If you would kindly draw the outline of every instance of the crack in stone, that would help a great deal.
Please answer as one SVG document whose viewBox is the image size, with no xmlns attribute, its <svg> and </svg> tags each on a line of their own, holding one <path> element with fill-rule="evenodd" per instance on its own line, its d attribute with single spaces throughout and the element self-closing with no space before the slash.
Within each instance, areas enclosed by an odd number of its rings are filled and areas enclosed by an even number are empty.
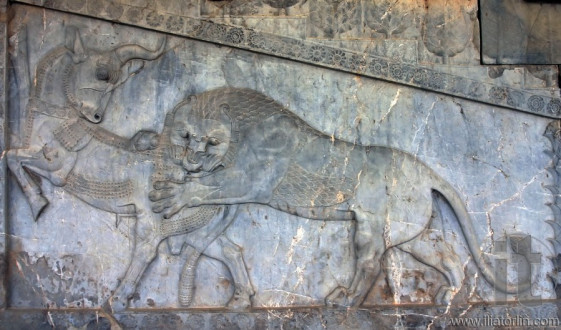
<svg viewBox="0 0 561 330">
<path fill-rule="evenodd" d="M 471 158 L 472 160 L 477 161 L 494 168 L 498 170 L 498 172 L 502 174 L 505 178 L 505 179 L 511 177 L 499 167 L 489 163 L 480 159 L 475 155 L 472 155 Z"/>
<path fill-rule="evenodd" d="M 401 93 L 401 88 L 398 88 L 396 94 L 391 102 L 388 110 L 382 117 L 378 122 L 378 128 L 380 127 L 382 122 L 388 117 L 397 103 L 399 99 L 399 97 Z"/>
<path fill-rule="evenodd" d="M 422 125 L 419 126 L 415 133 L 412 141 L 412 145 L 415 145 L 415 142 L 417 138 L 418 133 L 422 130 L 423 130 L 423 134 L 419 140 L 421 140 L 424 136 L 424 132 L 426 132 L 429 118 L 431 115 L 438 100 L 434 100 L 427 112 L 427 115 Z M 420 145 L 421 145 L 420 141 L 419 141 L 416 148 L 414 155 L 416 161 L 419 151 Z"/>
<path fill-rule="evenodd" d="M 509 197 L 498 202 L 490 204 L 490 208 L 486 211 L 485 212 L 489 222 L 490 220 L 490 213 L 491 213 L 497 208 L 508 202 L 512 201 L 520 197 L 525 190 L 538 179 L 539 176 L 541 176 L 543 171 L 540 171 L 539 173 L 534 176 L 526 183 L 515 193 Z"/>
</svg>

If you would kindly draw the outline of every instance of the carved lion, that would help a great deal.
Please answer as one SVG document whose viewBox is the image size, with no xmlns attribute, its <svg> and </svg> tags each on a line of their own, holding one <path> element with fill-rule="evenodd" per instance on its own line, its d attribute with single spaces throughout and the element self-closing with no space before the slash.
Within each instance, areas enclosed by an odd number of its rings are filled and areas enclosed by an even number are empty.
<svg viewBox="0 0 561 330">
<path fill-rule="evenodd" d="M 150 195 L 153 211 L 170 217 L 184 207 L 204 205 L 253 203 L 263 204 L 288 213 L 312 219 L 357 221 L 354 241 L 357 259 L 355 275 L 349 287 L 337 287 L 326 299 L 327 303 L 346 306 L 361 304 L 380 272 L 380 260 L 386 250 L 412 240 L 422 234 L 429 225 L 435 194 L 441 195 L 452 206 L 464 237 L 483 276 L 504 292 L 521 291 L 530 287 L 526 278 L 515 288 L 495 277 L 479 247 L 466 207 L 454 188 L 414 155 L 390 147 L 358 145 L 331 137 L 313 128 L 303 120 L 269 97 L 251 89 L 219 88 L 190 97 L 175 108 L 169 121 L 169 141 L 174 152 L 174 162 L 182 165 L 187 173 L 185 182 L 157 181 Z M 413 252 L 419 259 L 443 271 L 450 283 L 439 296 L 444 300 L 449 300 L 462 284 L 464 276 L 462 265 L 450 252 L 452 248 L 444 242 L 439 246 Z"/>
</svg>

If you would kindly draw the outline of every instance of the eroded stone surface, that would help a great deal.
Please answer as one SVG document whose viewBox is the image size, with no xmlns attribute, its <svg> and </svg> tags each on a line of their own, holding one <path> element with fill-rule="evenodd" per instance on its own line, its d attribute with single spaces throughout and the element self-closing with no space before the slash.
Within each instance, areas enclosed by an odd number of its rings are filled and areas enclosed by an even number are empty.
<svg viewBox="0 0 561 330">
<path fill-rule="evenodd" d="M 11 57 L 9 122 L 8 229 L 8 279 L 10 307 L 103 309 L 101 328 L 119 321 L 124 327 L 155 326 L 206 328 L 320 327 L 332 323 L 336 327 L 371 328 L 374 322 L 396 327 L 434 325 L 453 314 L 446 307 L 486 314 L 484 309 L 472 309 L 469 304 L 504 301 L 524 303 L 556 298 L 559 245 L 558 187 L 559 124 L 546 118 L 432 92 L 247 51 L 28 6 L 14 5 L 9 35 Z M 281 9 L 262 2 L 258 13 L 233 13 L 235 1 L 198 11 L 192 6 L 156 8 L 147 24 L 186 24 L 157 14 L 165 11 L 216 19 L 214 7 L 230 11 L 224 21 L 277 14 L 288 20 L 300 15 L 321 16 L 314 4 L 285 4 Z M 525 71 L 480 69 L 470 73 L 470 86 L 456 86 L 504 103 L 522 102 L 528 95 L 514 95 L 512 88 L 484 85 L 494 79 L 520 84 Z M 416 47 L 425 47 L 436 33 L 426 30 L 421 39 L 410 39 L 407 64 L 398 68 L 368 61 L 369 70 L 404 75 L 403 68 L 411 68 L 411 81 L 425 81 L 432 72 L 419 69 Z M 344 318 L 339 310 L 322 309 L 293 313 L 283 307 L 324 307 L 328 305 L 373 308 L 386 305 L 441 305 L 418 317 L 413 310 L 361 311 Z M 389 37 L 415 35 L 401 20 L 389 18 L 370 27 L 389 38 L 376 41 L 385 50 L 402 54 Z M 461 47 L 451 43 L 434 50 L 454 72 L 470 70 L 451 66 L 456 50 L 470 45 L 471 29 L 456 23 L 457 32 L 469 33 Z M 168 314 L 166 309 L 186 307 L 234 311 L 267 308 L 270 314 L 234 313 Z M 360 70 L 368 64 L 360 58 L 347 58 L 343 45 L 331 40 L 330 56 Z M 118 19 L 131 15 L 129 6 L 143 7 L 140 3 L 100 3 L 101 11 Z M 451 8 L 442 18 L 474 24 L 473 7 Z M 534 95 L 528 98 L 532 107 L 555 113 L 556 102 Z M 492 277 L 521 289 L 514 294 L 493 288 Z M 65 3 L 65 10 L 90 12 L 92 4 Z M 537 69 L 526 68 L 537 81 L 555 80 Z M 229 41 L 247 34 L 233 25 L 227 28 Z M 147 313 L 120 313 L 124 308 L 155 310 Z M 547 305 L 536 313 L 556 314 L 556 307 Z M 55 315 L 36 322 L 67 322 Z M 75 328 L 93 322 L 93 318 L 75 322 Z M 324 57 L 325 47 L 308 55 Z M 355 34 L 354 27 L 336 35 Z M 381 3 L 371 12 L 385 12 Z M 175 215 L 175 206 L 188 206 Z M 405 4 L 395 12 L 408 12 Z"/>
</svg>

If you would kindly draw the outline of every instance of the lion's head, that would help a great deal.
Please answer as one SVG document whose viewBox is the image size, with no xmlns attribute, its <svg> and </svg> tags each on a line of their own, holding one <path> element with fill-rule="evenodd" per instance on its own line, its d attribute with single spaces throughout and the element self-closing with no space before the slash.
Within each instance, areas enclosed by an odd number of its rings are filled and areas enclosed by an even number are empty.
<svg viewBox="0 0 561 330">
<path fill-rule="evenodd" d="M 221 167 L 227 167 L 236 162 L 238 145 L 240 145 L 245 137 L 240 133 L 250 130 L 252 126 L 275 114 L 282 113 L 286 115 L 290 115 L 283 107 L 272 99 L 254 90 L 225 87 L 190 96 L 178 104 L 167 116 L 165 126 L 168 150 L 173 162 L 183 167 L 191 177 L 207 175 Z"/>
<path fill-rule="evenodd" d="M 172 159 L 176 164 L 180 165 L 191 175 L 207 173 L 211 172 L 224 165 L 224 158 L 231 144 L 231 121 L 227 114 L 221 109 L 206 109 L 200 106 L 196 96 L 192 96 L 187 99 L 176 106 L 171 119 L 169 135 L 169 151 Z"/>
</svg>

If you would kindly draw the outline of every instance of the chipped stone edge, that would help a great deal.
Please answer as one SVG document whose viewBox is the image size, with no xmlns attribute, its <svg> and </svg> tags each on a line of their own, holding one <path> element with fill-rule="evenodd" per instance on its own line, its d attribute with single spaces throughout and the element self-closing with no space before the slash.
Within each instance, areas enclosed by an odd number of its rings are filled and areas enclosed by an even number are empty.
<svg viewBox="0 0 561 330">
<path fill-rule="evenodd" d="M 470 78 L 442 72 L 428 66 L 413 65 L 396 61 L 392 59 L 328 46 L 315 42 L 261 32 L 246 28 L 217 23 L 202 19 L 157 12 L 151 9 L 115 3 L 110 0 L 100 0 L 79 2 L 66 0 L 15 0 L 15 2 L 111 21 L 176 35 L 279 57 L 373 78 L 479 102 L 549 118 L 561 119 L 561 98 L 536 94 L 530 91 L 478 81 Z"/>
<path fill-rule="evenodd" d="M 0 309 L 7 308 L 7 289 L 6 285 L 7 263 L 7 242 L 6 238 L 7 226 L 7 170 L 5 152 L 7 148 L 7 108 L 7 55 L 7 34 L 8 12 L 8 5 L 7 0 L 0 0 L 0 96 L 0 190 L 0 274 L 3 274 L 0 277 Z"/>
<path fill-rule="evenodd" d="M 194 310 L 166 309 L 157 311 L 141 310 L 133 310 L 114 315 L 110 315 L 100 310 L 83 308 L 73 309 L 13 309 L 0 312 L 0 324 L 10 324 L 12 329 L 34 329 L 46 327 L 76 329 L 104 328 L 119 329 L 145 329 L 155 327 L 201 329 L 281 329 L 285 328 L 330 329 L 421 328 L 455 329 L 460 328 L 478 328 L 471 326 L 453 325 L 452 321 L 461 319 L 481 322 L 478 326 L 521 329 L 525 319 L 541 322 L 545 321 L 553 326 L 540 326 L 539 329 L 559 329 L 557 312 L 559 304 L 551 300 L 531 306 L 513 305 L 483 305 L 461 306 L 452 308 L 438 307 L 400 307 L 390 306 L 365 309 L 288 308 L 280 310 L 265 309 L 233 312 L 219 309 L 211 310 Z M 510 318 L 509 324 L 500 325 L 493 322 Z"/>
</svg>

